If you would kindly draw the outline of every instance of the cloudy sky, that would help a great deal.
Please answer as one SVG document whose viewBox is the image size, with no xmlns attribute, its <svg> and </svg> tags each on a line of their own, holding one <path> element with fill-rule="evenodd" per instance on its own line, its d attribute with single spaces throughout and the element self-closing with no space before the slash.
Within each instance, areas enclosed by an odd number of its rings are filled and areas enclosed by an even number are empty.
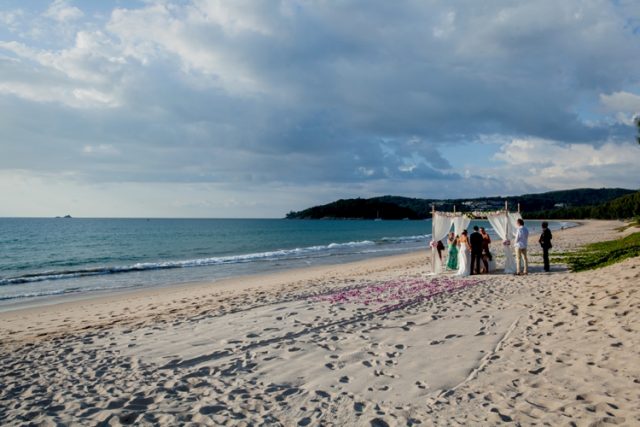
<svg viewBox="0 0 640 427">
<path fill-rule="evenodd" d="M 640 150 L 631 121 L 640 111 L 640 2 L 633 0 L 605 1 L 402 1 L 204 0 L 140 1 L 2 0 L 0 10 L 0 216 L 57 216 L 230 217 L 281 217 L 288 212 L 341 198 L 386 195 L 438 198 L 508 195 L 581 187 L 640 188 Z"/>
</svg>

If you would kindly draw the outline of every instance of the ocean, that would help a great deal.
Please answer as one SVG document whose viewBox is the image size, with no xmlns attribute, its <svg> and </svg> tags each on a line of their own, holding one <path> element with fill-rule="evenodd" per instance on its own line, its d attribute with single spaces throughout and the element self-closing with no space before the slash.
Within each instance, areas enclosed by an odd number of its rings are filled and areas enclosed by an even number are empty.
<svg viewBox="0 0 640 427">
<path fill-rule="evenodd" d="M 430 239 L 431 221 L 408 221 L 244 219 L 96 219 L 74 218 L 0 218 L 0 309 L 7 309 L 16 303 L 45 301 L 53 296 L 80 294 L 215 280 L 228 277 L 323 264 L 336 264 L 380 256 L 404 253 L 426 248 Z M 530 230 L 540 229 L 539 222 L 527 221 Z M 552 229 L 570 225 L 570 223 L 550 223 Z M 487 221 L 473 221 L 470 227 L 476 224 L 490 228 Z"/>
</svg>

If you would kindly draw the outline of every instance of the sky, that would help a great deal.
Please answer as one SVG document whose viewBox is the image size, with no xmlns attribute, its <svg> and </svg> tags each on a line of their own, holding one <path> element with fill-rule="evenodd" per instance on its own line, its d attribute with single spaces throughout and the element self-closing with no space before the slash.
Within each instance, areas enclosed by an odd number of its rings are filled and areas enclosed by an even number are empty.
<svg viewBox="0 0 640 427">
<path fill-rule="evenodd" d="M 640 146 L 635 140 L 634 116 L 640 114 L 640 2 L 633 0 L 496 1 L 362 0 L 274 0 L 84 1 L 2 0 L 0 12 L 0 216 L 157 217 L 282 217 L 288 212 L 344 198 L 390 195 L 425 198 L 464 198 L 514 195 L 584 187 L 640 188 Z"/>
</svg>

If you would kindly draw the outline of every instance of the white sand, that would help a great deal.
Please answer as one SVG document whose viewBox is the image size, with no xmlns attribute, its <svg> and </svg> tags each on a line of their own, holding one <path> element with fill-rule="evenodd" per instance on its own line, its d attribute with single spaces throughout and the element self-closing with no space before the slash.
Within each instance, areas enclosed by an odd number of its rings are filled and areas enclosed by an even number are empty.
<svg viewBox="0 0 640 427">
<path fill-rule="evenodd" d="M 640 259 L 636 258 L 600 270 L 571 274 L 561 266 L 552 266 L 551 274 L 542 273 L 537 245 L 532 245 L 534 265 L 529 276 L 490 275 L 461 280 L 446 276 L 441 283 L 472 284 L 468 288 L 427 299 L 397 283 L 427 284 L 432 280 L 426 252 L 348 264 L 233 279 L 217 283 L 157 289 L 0 313 L 0 425 L 118 424 L 288 425 L 490 425 L 513 422 L 523 425 L 640 425 L 640 296 Z M 619 237 L 615 221 L 594 221 L 577 228 L 554 233 L 554 253 L 589 242 Z M 364 304 L 365 299 L 376 295 L 379 283 L 408 293 Z M 354 301 L 343 303 L 327 302 L 330 294 L 354 288 Z M 395 308 L 384 307 L 393 302 L 405 303 Z"/>
</svg>

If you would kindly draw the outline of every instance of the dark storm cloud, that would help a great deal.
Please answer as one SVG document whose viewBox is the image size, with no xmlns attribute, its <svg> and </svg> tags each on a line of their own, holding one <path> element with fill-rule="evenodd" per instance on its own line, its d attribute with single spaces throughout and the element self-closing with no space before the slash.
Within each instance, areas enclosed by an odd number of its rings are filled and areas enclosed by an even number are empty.
<svg viewBox="0 0 640 427">
<path fill-rule="evenodd" d="M 198 2 L 169 5 L 150 4 L 114 11 L 106 25 L 81 21 L 64 25 L 65 35 L 72 29 L 86 34 L 64 49 L 48 49 L 46 43 L 14 33 L 0 45 L 0 109 L 2 114 L 3 168 L 71 171 L 96 181 L 220 182 L 232 185 L 294 182 L 303 184 L 409 180 L 461 180 L 461 176 L 441 153 L 443 146 L 478 141 L 487 134 L 599 145 L 626 132 L 628 127 L 610 121 L 597 106 L 600 94 L 639 89 L 640 41 L 626 22 L 633 7 L 605 2 L 465 2 L 453 5 L 447 2 L 240 2 Z"/>
</svg>

